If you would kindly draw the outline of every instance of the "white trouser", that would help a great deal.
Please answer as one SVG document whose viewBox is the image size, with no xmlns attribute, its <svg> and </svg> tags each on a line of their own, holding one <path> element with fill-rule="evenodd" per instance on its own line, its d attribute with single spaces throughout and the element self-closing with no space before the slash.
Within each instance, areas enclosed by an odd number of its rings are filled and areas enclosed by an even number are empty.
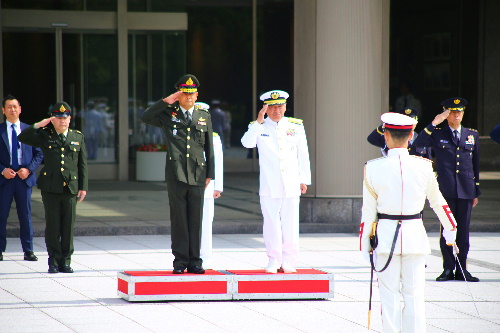
<svg viewBox="0 0 500 333">
<path fill-rule="evenodd" d="M 426 331 L 425 307 L 425 300 L 424 296 L 425 288 L 425 254 L 414 254 L 412 255 L 394 255 L 391 262 L 385 271 L 377 273 L 379 286 L 380 297 L 382 308 L 382 320 L 384 333 L 398 332 L 402 332 L 406 333 L 415 332 L 421 333 Z M 388 254 L 379 254 L 377 257 L 376 269 L 381 269 L 388 259 Z M 400 303 L 403 296 L 404 306 Z"/>
<path fill-rule="evenodd" d="M 205 198 L 204 201 L 203 212 L 202 225 L 201 236 L 200 255 L 204 263 L 204 267 L 211 268 L 212 264 L 212 228 L 214 216 L 214 198 Z"/>
<path fill-rule="evenodd" d="M 286 261 L 295 268 L 297 262 L 299 250 L 299 209 L 300 197 L 284 198 L 280 198 L 260 197 L 261 208 L 264 220 L 263 227 L 263 234 L 267 255 L 271 264 L 280 267 L 283 261 Z"/>
</svg>

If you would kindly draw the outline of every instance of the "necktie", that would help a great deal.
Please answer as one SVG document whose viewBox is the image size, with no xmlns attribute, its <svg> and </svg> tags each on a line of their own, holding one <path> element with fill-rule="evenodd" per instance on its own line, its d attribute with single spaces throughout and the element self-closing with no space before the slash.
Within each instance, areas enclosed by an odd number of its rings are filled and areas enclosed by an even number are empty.
<svg viewBox="0 0 500 333">
<path fill-rule="evenodd" d="M 59 134 L 60 139 L 63 144 L 65 143 L 65 139 L 66 139 L 64 135 L 65 134 L 60 133 L 62 134 Z"/>
<path fill-rule="evenodd" d="M 189 111 L 186 111 L 186 119 L 189 126 L 191 123 L 191 116 Z"/>
<path fill-rule="evenodd" d="M 457 130 L 454 130 L 454 142 L 457 146 L 459 142 L 458 132 Z"/>
<path fill-rule="evenodd" d="M 15 129 L 15 124 L 12 124 L 11 146 L 12 163 L 12 167 L 16 172 L 19 168 L 18 157 L 18 153 L 19 143 L 17 137 L 17 133 Z"/>
</svg>

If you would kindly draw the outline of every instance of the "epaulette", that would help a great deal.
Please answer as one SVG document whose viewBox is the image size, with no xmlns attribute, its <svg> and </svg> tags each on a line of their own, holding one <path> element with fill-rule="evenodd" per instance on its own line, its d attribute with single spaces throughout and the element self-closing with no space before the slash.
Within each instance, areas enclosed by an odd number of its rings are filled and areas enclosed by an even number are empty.
<svg viewBox="0 0 500 333">
<path fill-rule="evenodd" d="M 433 161 L 427 158 L 421 156 L 415 155 L 408 155 L 412 157 L 412 158 L 416 158 L 427 161 L 428 162 L 433 163 Z"/>
<path fill-rule="evenodd" d="M 366 164 L 379 160 L 387 158 L 384 156 L 382 157 L 381 157 L 374 159 L 370 160 L 364 163 Z"/>
<path fill-rule="evenodd" d="M 75 132 L 79 134 L 83 134 L 81 131 L 77 130 L 70 130 L 71 132 Z"/>
<path fill-rule="evenodd" d="M 196 110 L 202 111 L 208 113 L 209 113 L 209 111 L 205 109 L 201 108 L 199 108 Z"/>
<path fill-rule="evenodd" d="M 251 121 L 249 124 L 251 125 L 252 124 L 256 122 L 257 121 Z"/>
<path fill-rule="evenodd" d="M 219 137 L 219 134 L 217 132 L 213 132 L 213 137 Z"/>
<path fill-rule="evenodd" d="M 475 132 L 479 132 L 475 129 L 470 128 L 468 129 Z"/>
<path fill-rule="evenodd" d="M 295 124 L 302 125 L 303 125 L 303 120 L 301 119 L 296 118 L 288 117 L 288 121 Z"/>
</svg>

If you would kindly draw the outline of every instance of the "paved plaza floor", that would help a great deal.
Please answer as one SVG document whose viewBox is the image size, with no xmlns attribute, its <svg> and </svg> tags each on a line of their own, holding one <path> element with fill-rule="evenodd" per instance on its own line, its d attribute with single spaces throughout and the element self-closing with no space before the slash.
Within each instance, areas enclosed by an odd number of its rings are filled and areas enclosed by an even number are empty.
<svg viewBox="0 0 500 333">
<path fill-rule="evenodd" d="M 354 234 L 301 234 L 300 268 L 316 268 L 335 274 L 335 298 L 320 300 L 211 301 L 179 301 L 131 303 L 117 297 L 117 272 L 125 270 L 171 270 L 173 257 L 170 251 L 170 235 L 80 236 L 75 238 L 75 252 L 72 265 L 75 270 L 73 274 L 48 274 L 44 238 L 35 237 L 35 251 L 39 258 L 38 262 L 24 262 L 18 239 L 9 238 L 7 250 L 0 265 L 0 333 L 29 332 L 240 332 L 366 332 L 370 272 L 369 267 L 358 250 L 358 237 Z M 458 281 L 436 282 L 435 278 L 442 272 L 437 233 L 430 233 L 431 255 L 427 258 L 426 311 L 428 332 L 500 332 L 500 233 L 472 233 L 468 269 L 482 281 L 468 284 Z M 261 269 L 267 264 L 262 236 L 257 234 L 214 234 L 215 269 Z M 382 332 L 378 290 L 375 286 L 372 316 L 372 332 Z"/>
</svg>

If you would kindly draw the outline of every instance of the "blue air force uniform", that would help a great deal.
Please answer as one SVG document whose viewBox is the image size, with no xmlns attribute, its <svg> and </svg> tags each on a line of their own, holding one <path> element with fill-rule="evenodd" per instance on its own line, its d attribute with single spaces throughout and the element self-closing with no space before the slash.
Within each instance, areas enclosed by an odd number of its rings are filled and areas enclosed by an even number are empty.
<svg viewBox="0 0 500 333">
<path fill-rule="evenodd" d="M 466 271 L 466 262 L 469 249 L 469 231 L 472 206 L 472 200 L 479 197 L 480 193 L 479 182 L 479 136 L 476 130 L 459 126 L 459 141 L 454 143 L 454 134 L 448 125 L 443 125 L 436 127 L 431 123 L 423 130 L 414 142 L 415 147 L 432 147 L 436 158 L 436 164 L 437 178 L 440 189 L 457 221 L 457 234 L 456 243 L 460 251 L 458 257 L 461 265 Z M 450 246 L 446 245 L 442 235 L 440 241 L 443 258 L 443 265 L 444 271 L 452 271 L 456 269 L 455 278 L 461 280 L 461 273 Z M 463 111 L 467 103 L 464 99 L 454 98 L 442 102 L 443 108 L 455 111 Z"/>
<path fill-rule="evenodd" d="M 368 135 L 367 140 L 370 144 L 380 148 L 383 156 L 387 156 L 388 149 L 386 145 L 385 139 L 383 134 L 385 126 L 381 125 L 375 129 Z M 409 143 L 408 148 L 409 154 L 426 158 L 431 160 L 431 149 L 427 147 L 415 147 L 413 144 L 418 136 L 417 132 L 413 132 L 413 137 Z M 403 114 L 411 117 L 418 121 L 418 116 L 420 112 L 416 109 L 410 108 L 403 108 L 405 109 L 398 110 L 397 113 Z"/>
</svg>

